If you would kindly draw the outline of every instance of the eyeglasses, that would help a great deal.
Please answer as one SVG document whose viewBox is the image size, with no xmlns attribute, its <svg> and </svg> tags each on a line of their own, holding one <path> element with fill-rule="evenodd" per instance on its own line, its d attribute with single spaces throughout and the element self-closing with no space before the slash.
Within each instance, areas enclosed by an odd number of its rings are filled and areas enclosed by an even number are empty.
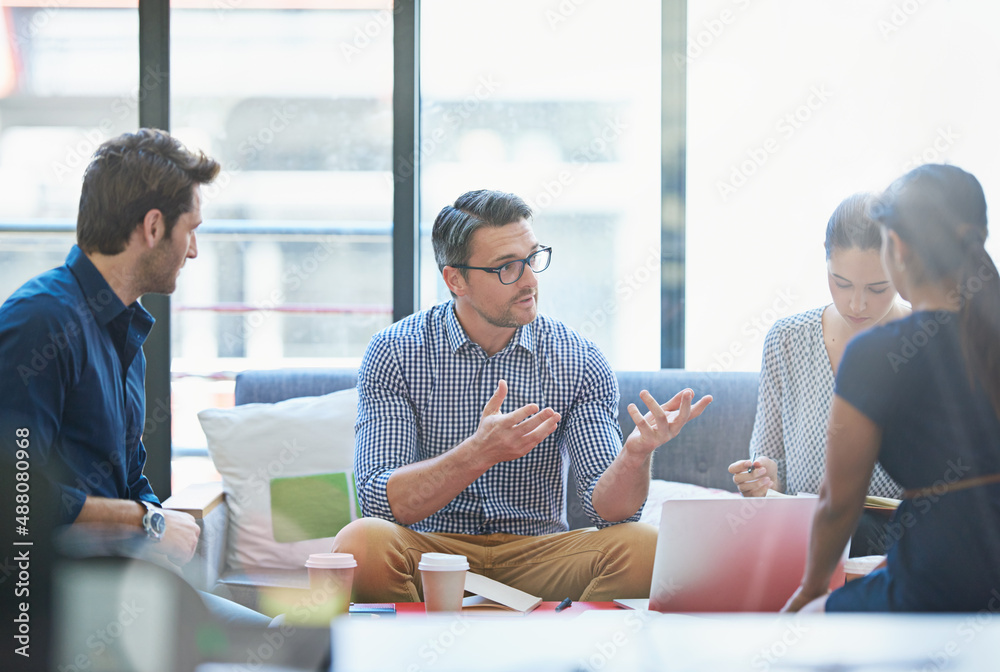
<svg viewBox="0 0 1000 672">
<path fill-rule="evenodd" d="M 461 265 L 450 265 L 456 269 L 479 270 L 497 274 L 502 284 L 507 285 L 515 283 L 521 278 L 526 263 L 534 273 L 539 273 L 547 269 L 551 261 L 552 247 L 542 247 L 524 259 L 514 260 L 498 267 L 477 267 Z"/>
</svg>

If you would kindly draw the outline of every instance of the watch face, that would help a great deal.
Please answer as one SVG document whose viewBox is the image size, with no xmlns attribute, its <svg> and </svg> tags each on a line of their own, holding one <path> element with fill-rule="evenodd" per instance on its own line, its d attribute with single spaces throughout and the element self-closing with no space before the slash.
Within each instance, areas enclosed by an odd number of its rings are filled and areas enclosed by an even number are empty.
<svg viewBox="0 0 1000 672">
<path fill-rule="evenodd" d="M 150 525 L 151 530 L 154 536 L 158 539 L 162 536 L 165 530 L 165 518 L 163 514 L 159 512 L 153 512 L 151 516 Z"/>
</svg>

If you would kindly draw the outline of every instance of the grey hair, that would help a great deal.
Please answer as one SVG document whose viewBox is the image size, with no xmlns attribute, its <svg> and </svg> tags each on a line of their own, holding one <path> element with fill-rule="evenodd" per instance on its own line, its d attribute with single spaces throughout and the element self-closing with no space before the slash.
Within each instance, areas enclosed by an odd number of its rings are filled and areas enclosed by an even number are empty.
<svg viewBox="0 0 1000 672">
<path fill-rule="evenodd" d="M 446 266 L 466 265 L 471 254 L 470 245 L 474 233 L 485 226 L 500 227 L 525 219 L 530 220 L 533 215 L 531 208 L 519 197 L 514 194 L 490 190 L 478 190 L 467 192 L 459 197 L 453 205 L 445 206 L 435 219 L 432 231 L 432 240 L 435 258 L 440 271 Z"/>
</svg>

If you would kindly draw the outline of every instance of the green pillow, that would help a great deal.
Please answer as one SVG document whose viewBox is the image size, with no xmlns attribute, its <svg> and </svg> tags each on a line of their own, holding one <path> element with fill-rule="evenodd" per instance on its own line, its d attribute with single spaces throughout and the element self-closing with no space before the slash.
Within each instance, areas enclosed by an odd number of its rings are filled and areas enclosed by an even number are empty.
<svg viewBox="0 0 1000 672">
<path fill-rule="evenodd" d="M 306 476 L 277 478 L 270 480 L 272 531 L 275 541 L 285 543 L 335 536 L 339 530 L 353 520 L 362 516 L 357 501 L 355 480 L 352 472 L 338 472 Z"/>
</svg>

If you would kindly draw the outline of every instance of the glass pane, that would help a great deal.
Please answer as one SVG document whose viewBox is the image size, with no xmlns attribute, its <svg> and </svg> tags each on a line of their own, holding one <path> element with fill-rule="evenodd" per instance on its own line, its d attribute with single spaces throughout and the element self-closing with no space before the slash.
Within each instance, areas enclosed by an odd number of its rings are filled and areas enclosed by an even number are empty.
<svg viewBox="0 0 1000 672">
<path fill-rule="evenodd" d="M 991 75 L 1000 69 L 1000 50 L 992 30 L 1000 18 L 1000 6 L 993 3 L 873 3 L 860 0 L 795 3 L 732 3 L 723 14 L 718 3 L 707 0 L 689 0 L 688 53 L 674 55 L 688 67 L 687 256 L 687 369 L 759 371 L 765 333 L 778 318 L 831 303 L 823 242 L 826 223 L 840 201 L 854 192 L 882 189 L 911 168 L 924 163 L 953 163 L 975 174 L 983 184 L 988 204 L 996 205 L 1000 196 L 1000 166 L 994 158 L 1000 135 L 993 110 L 1000 94 Z M 995 260 L 1000 253 L 996 224 L 986 247 Z"/>
<path fill-rule="evenodd" d="M 541 279 L 540 311 L 564 321 L 598 344 L 616 369 L 647 369 L 660 367 L 660 249 L 661 227 L 660 142 L 660 2 L 645 0 L 624 6 L 611 2 L 546 4 L 525 0 L 496 3 L 471 3 L 458 0 L 427 0 L 421 4 L 421 161 L 421 272 L 422 308 L 449 298 L 433 258 L 429 232 L 438 211 L 466 191 L 487 188 L 517 193 L 535 210 L 534 229 L 540 243 L 553 246 L 553 263 Z"/>
<path fill-rule="evenodd" d="M 137 84 L 138 62 L 138 16 L 135 8 L 103 9 L 88 7 L 86 2 L 62 2 L 24 6 L 5 3 L 0 14 L 0 298 L 4 299 L 28 279 L 62 263 L 73 244 L 82 173 L 100 142 L 138 126 L 138 101 L 143 92 Z"/>
<path fill-rule="evenodd" d="M 255 3 L 247 10 L 239 3 L 205 3 L 203 7 L 172 10 L 172 131 L 188 145 L 200 148 L 224 164 L 216 183 L 204 189 L 203 226 L 198 235 L 199 257 L 186 265 L 173 298 L 172 356 L 175 457 L 206 445 L 195 414 L 205 407 L 233 405 L 233 373 L 249 368 L 357 365 L 373 332 L 391 323 L 392 113 L 392 16 L 384 4 L 310 1 L 311 9 L 287 8 L 287 3 Z"/>
</svg>

